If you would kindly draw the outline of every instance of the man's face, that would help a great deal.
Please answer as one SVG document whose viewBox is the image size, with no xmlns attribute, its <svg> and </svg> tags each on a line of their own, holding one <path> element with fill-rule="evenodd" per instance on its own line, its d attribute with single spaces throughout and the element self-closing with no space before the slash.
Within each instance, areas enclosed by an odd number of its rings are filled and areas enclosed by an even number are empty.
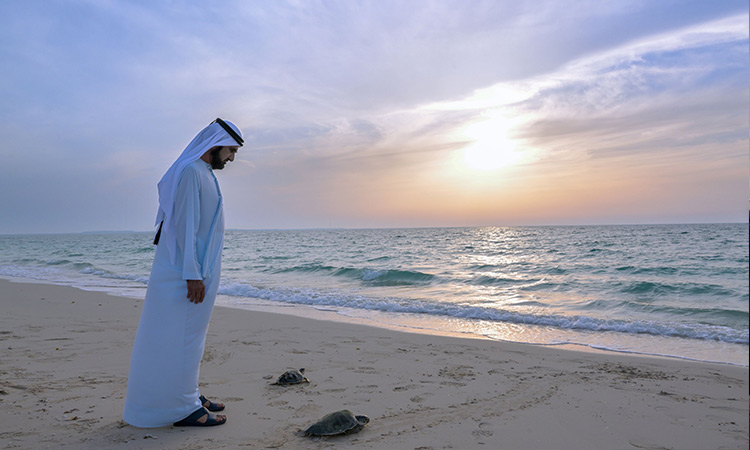
<svg viewBox="0 0 750 450">
<path fill-rule="evenodd" d="M 211 153 L 211 165 L 214 170 L 219 170 L 223 169 L 228 161 L 234 161 L 235 155 L 239 148 L 238 146 L 224 146 L 216 150 Z"/>
</svg>

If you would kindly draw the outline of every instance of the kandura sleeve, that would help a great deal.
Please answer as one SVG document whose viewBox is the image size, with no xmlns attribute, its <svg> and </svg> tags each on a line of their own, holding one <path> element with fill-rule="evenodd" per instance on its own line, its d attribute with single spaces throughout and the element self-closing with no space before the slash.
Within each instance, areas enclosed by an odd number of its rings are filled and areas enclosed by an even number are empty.
<svg viewBox="0 0 750 450">
<path fill-rule="evenodd" d="M 200 175 L 189 165 L 183 172 L 177 187 L 174 209 L 174 216 L 177 242 L 182 254 L 182 274 L 183 280 L 202 280 L 203 276 L 197 253 L 196 238 L 200 222 Z"/>
</svg>

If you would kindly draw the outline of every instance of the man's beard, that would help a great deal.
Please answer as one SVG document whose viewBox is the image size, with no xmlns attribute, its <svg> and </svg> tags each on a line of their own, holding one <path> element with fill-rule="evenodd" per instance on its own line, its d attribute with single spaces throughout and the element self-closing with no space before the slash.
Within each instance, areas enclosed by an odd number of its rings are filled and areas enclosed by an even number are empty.
<svg viewBox="0 0 750 450">
<path fill-rule="evenodd" d="M 211 153 L 211 165 L 214 170 L 221 170 L 225 167 L 226 163 L 226 161 L 221 161 L 219 153 L 220 153 L 220 149 L 218 149 L 212 152 Z"/>
</svg>

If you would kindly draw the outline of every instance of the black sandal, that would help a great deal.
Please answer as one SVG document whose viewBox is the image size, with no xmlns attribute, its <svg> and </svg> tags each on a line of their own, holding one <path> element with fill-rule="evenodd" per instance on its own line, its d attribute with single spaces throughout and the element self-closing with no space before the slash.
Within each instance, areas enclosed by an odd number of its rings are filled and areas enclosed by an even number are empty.
<svg viewBox="0 0 750 450">
<path fill-rule="evenodd" d="M 224 405 L 220 405 L 216 403 L 212 402 L 202 395 L 199 398 L 201 403 L 204 408 L 208 409 L 208 411 L 215 412 L 223 411 L 226 407 Z M 208 405 L 205 404 L 208 403 Z"/>
<path fill-rule="evenodd" d="M 201 407 L 186 418 L 174 423 L 173 426 L 185 426 L 204 427 L 220 425 L 226 423 L 226 418 L 222 419 L 218 419 L 216 415 L 209 413 L 205 408 Z M 197 421 L 207 415 L 208 416 L 205 422 Z"/>
</svg>

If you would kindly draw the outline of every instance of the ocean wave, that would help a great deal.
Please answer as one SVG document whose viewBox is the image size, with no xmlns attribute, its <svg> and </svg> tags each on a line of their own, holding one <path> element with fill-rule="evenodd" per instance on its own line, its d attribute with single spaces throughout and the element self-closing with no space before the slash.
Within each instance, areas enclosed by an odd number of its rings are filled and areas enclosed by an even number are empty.
<svg viewBox="0 0 750 450">
<path fill-rule="evenodd" d="M 542 280 L 536 278 L 526 279 L 500 276 L 486 275 L 477 275 L 468 281 L 468 284 L 480 286 L 517 286 L 523 284 L 530 286 Z"/>
<path fill-rule="evenodd" d="M 387 261 L 392 259 L 392 257 L 388 256 L 378 256 L 380 257 L 375 257 L 365 260 L 370 263 L 375 262 L 380 262 Z"/>
<path fill-rule="evenodd" d="M 285 303 L 315 306 L 350 308 L 394 313 L 421 314 L 452 317 L 464 319 L 492 321 L 525 325 L 531 325 L 570 330 L 604 332 L 615 332 L 718 341 L 737 344 L 748 344 L 748 329 L 740 330 L 724 326 L 651 321 L 631 321 L 615 319 L 604 319 L 580 315 L 569 316 L 550 314 L 535 314 L 518 312 L 486 307 L 389 298 L 371 298 L 364 296 L 325 293 L 309 290 L 280 290 L 254 287 L 247 284 L 235 283 L 220 286 L 219 293 L 224 295 L 255 298 Z"/>
<path fill-rule="evenodd" d="M 548 282 L 545 278 L 519 287 L 519 290 L 534 292 L 537 291 L 547 291 L 545 290 L 553 291 L 561 287 L 560 283 Z"/>
<path fill-rule="evenodd" d="M 46 281 L 84 288 L 90 285 L 98 285 L 96 280 L 103 279 L 128 281 L 146 285 L 149 278 L 148 274 L 129 274 L 115 273 L 86 262 L 76 262 L 68 260 L 49 260 L 40 266 L 31 264 L 17 265 L 0 265 L 0 275 Z M 82 279 L 78 275 L 84 275 Z"/>
<path fill-rule="evenodd" d="M 291 256 L 281 255 L 263 255 L 258 258 L 264 261 L 281 261 L 293 259 L 292 258 Z"/>
<path fill-rule="evenodd" d="M 498 269 L 498 265 L 494 264 L 477 264 L 468 266 L 469 271 L 470 270 L 477 271 L 487 271 L 496 270 Z"/>
<path fill-rule="evenodd" d="M 311 264 L 284 268 L 274 270 L 273 273 L 282 274 L 295 273 L 314 274 L 345 278 L 353 280 L 358 280 L 369 286 L 418 286 L 431 284 L 438 278 L 434 275 L 417 271 L 390 269 L 381 269 L 361 268 L 339 267 L 327 265 Z"/>
<path fill-rule="evenodd" d="M 679 273 L 679 269 L 672 267 L 646 267 L 624 266 L 614 268 L 615 271 L 620 272 L 637 275 L 649 274 L 650 275 L 674 275 Z"/>
<path fill-rule="evenodd" d="M 48 260 L 44 263 L 50 266 L 57 266 L 66 265 L 71 263 L 71 261 L 66 259 L 57 259 L 55 260 Z"/>
<path fill-rule="evenodd" d="M 750 318 L 750 314 L 746 311 L 733 309 L 721 308 L 678 306 L 655 304 L 651 302 L 616 301 L 597 300 L 581 302 L 575 309 L 581 310 L 600 311 L 627 310 L 650 315 L 658 314 L 664 317 L 672 317 L 673 319 L 686 318 L 698 319 L 707 322 L 726 324 L 746 324 Z"/>
<path fill-rule="evenodd" d="M 673 294 L 677 295 L 700 296 L 712 295 L 713 296 L 736 296 L 737 292 L 718 285 L 703 283 L 680 283 L 670 284 L 657 282 L 637 281 L 625 285 L 621 290 L 622 293 L 641 295 L 645 294 L 654 295 L 664 295 Z"/>
</svg>

